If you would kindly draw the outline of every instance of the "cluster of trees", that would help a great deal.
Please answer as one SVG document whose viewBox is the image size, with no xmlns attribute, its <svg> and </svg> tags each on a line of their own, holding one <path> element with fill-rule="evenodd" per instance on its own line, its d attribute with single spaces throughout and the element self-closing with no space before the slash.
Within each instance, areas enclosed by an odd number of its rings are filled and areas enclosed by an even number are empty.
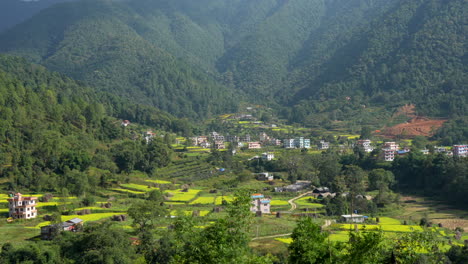
<svg viewBox="0 0 468 264">
<path fill-rule="evenodd" d="M 396 159 L 392 164 L 391 169 L 395 175 L 398 182 L 397 187 L 402 190 L 410 191 L 424 194 L 424 195 L 437 197 L 462 207 L 468 206 L 468 158 L 456 158 L 448 157 L 444 154 L 432 155 L 423 155 L 411 152 L 409 155 Z"/>
</svg>

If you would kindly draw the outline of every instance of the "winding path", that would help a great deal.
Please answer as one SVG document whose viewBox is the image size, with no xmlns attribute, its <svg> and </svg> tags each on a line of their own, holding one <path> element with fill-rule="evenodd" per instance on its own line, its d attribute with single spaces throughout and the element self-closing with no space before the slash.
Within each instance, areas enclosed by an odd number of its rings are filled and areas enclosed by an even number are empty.
<svg viewBox="0 0 468 264">
<path fill-rule="evenodd" d="M 297 207 L 296 203 L 294 203 L 294 201 L 307 195 L 312 193 L 312 191 L 308 191 L 310 192 L 306 192 L 289 200 L 288 199 L 288 203 L 292 206 L 291 207 L 289 210 L 290 211 L 294 211 Z"/>
</svg>

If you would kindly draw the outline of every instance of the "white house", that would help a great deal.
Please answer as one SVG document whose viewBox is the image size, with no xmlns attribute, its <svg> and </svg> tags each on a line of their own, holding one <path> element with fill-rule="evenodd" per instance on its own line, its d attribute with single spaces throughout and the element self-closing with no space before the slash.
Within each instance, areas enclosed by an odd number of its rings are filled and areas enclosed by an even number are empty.
<svg viewBox="0 0 468 264">
<path fill-rule="evenodd" d="M 265 160 L 269 161 L 273 160 L 275 156 L 274 157 L 274 153 L 268 152 L 264 153 L 262 153 L 262 159 Z"/>
<path fill-rule="evenodd" d="M 362 215 L 354 214 L 350 214 L 352 215 L 343 215 L 342 214 L 341 219 L 343 222 L 352 223 L 363 223 L 365 221 L 365 217 Z"/>
<path fill-rule="evenodd" d="M 37 197 L 23 197 L 21 193 L 17 193 L 14 195 L 10 195 L 10 198 L 7 199 L 9 206 L 9 217 L 16 219 L 31 219 L 37 217 Z"/>
</svg>

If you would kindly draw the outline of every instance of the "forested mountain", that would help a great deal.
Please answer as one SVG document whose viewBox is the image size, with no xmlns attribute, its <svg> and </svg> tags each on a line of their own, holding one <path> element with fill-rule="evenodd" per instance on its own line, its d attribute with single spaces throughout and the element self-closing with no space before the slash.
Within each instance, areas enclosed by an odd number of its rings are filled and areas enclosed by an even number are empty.
<svg viewBox="0 0 468 264">
<path fill-rule="evenodd" d="M 229 112 L 236 109 L 238 100 L 274 105 L 289 121 L 310 124 L 321 124 L 329 120 L 344 121 L 354 119 L 362 125 L 373 116 L 378 121 L 383 113 L 390 113 L 397 107 L 407 103 L 416 103 L 418 113 L 438 117 L 460 117 L 467 113 L 466 13 L 467 6 L 464 0 L 331 0 L 260 0 L 256 1 L 238 0 L 158 0 L 96 1 L 84 0 L 54 6 L 0 36 L 0 51 L 19 55 L 58 71 L 66 73 L 91 85 L 143 103 L 156 106 L 179 116 L 206 117 L 212 113 Z"/>
<path fill-rule="evenodd" d="M 0 3 L 0 32 L 13 26 L 24 21 L 40 11 L 52 5 L 57 3 L 69 1 L 74 1 L 72 0 L 2 0 Z"/>
<path fill-rule="evenodd" d="M 357 97 L 356 100 L 368 106 L 377 105 L 393 106 L 404 102 L 417 104 L 419 114 L 444 117 L 457 117 L 465 115 L 468 111 L 466 38 L 467 34 L 466 17 L 467 6 L 465 1 L 413 0 L 415 1 L 401 1 L 388 11 L 355 34 L 324 63 L 320 64 L 321 70 L 312 75 L 306 74 L 312 70 L 313 63 L 306 63 L 297 70 L 295 86 L 303 88 L 289 101 L 295 104 L 300 98 L 309 97 L 310 99 L 302 105 L 302 110 L 311 113 L 318 109 L 321 100 L 335 100 L 335 103 L 345 102 L 344 96 Z M 338 116 L 347 112 L 345 106 L 338 109 Z M 305 56 L 307 60 L 312 61 L 316 56 Z"/>
<path fill-rule="evenodd" d="M 154 106 L 179 116 L 194 117 L 208 117 L 210 114 L 236 110 L 238 96 L 225 88 L 202 70 L 191 68 L 182 62 L 177 61 L 174 57 L 146 40 L 131 27 L 136 21 L 131 20 L 134 14 L 128 7 L 109 1 L 81 1 L 53 6 L 31 20 L 14 28 L 1 37 L 3 51 L 26 57 L 47 67 L 84 81 L 88 84 L 101 89 L 138 102 Z"/>
</svg>

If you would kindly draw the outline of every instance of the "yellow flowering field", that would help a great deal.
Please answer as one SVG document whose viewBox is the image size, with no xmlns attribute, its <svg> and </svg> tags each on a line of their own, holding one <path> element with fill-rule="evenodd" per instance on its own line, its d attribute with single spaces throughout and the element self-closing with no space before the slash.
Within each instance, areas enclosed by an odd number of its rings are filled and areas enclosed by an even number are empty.
<svg viewBox="0 0 468 264">
<path fill-rule="evenodd" d="M 231 196 L 217 196 L 215 200 L 215 204 L 217 205 L 221 205 L 222 203 L 222 201 L 223 199 L 227 201 L 227 202 L 231 202 L 233 199 L 233 197 Z"/>
<path fill-rule="evenodd" d="M 190 189 L 186 192 L 182 192 L 181 188 L 177 190 L 172 190 L 164 191 L 170 193 L 174 196 L 170 197 L 171 202 L 172 201 L 176 201 L 187 202 L 195 198 L 196 196 L 201 190 L 194 189 Z"/>
<path fill-rule="evenodd" d="M 159 188 L 154 187 L 150 187 L 146 185 L 134 184 L 120 184 L 120 186 L 124 188 L 131 189 L 144 192 L 148 192 L 154 190 L 159 190 Z"/>
<path fill-rule="evenodd" d="M 288 244 L 292 243 L 293 239 L 289 237 L 287 238 L 275 238 L 275 240 Z"/>
<path fill-rule="evenodd" d="M 147 182 L 159 184 L 171 184 L 171 182 L 162 180 L 144 180 Z"/>
<path fill-rule="evenodd" d="M 135 194 L 143 194 L 146 192 L 135 191 L 127 189 L 116 188 L 112 188 L 114 189 L 110 189 L 118 192 L 130 193 Z"/>
<path fill-rule="evenodd" d="M 192 204 L 213 204 L 215 200 L 215 197 L 198 197 L 198 198 L 191 202 L 189 203 Z"/>
<path fill-rule="evenodd" d="M 273 200 L 269 203 L 273 206 L 279 206 L 288 205 L 289 203 L 287 201 L 283 200 Z"/>
<path fill-rule="evenodd" d="M 200 210 L 200 216 L 205 216 L 209 214 L 211 212 L 207 210 Z M 191 216 L 193 212 L 194 211 L 183 211 L 183 213 L 187 216 Z M 170 215 L 177 215 L 177 210 L 172 210 L 170 213 Z"/>
</svg>

